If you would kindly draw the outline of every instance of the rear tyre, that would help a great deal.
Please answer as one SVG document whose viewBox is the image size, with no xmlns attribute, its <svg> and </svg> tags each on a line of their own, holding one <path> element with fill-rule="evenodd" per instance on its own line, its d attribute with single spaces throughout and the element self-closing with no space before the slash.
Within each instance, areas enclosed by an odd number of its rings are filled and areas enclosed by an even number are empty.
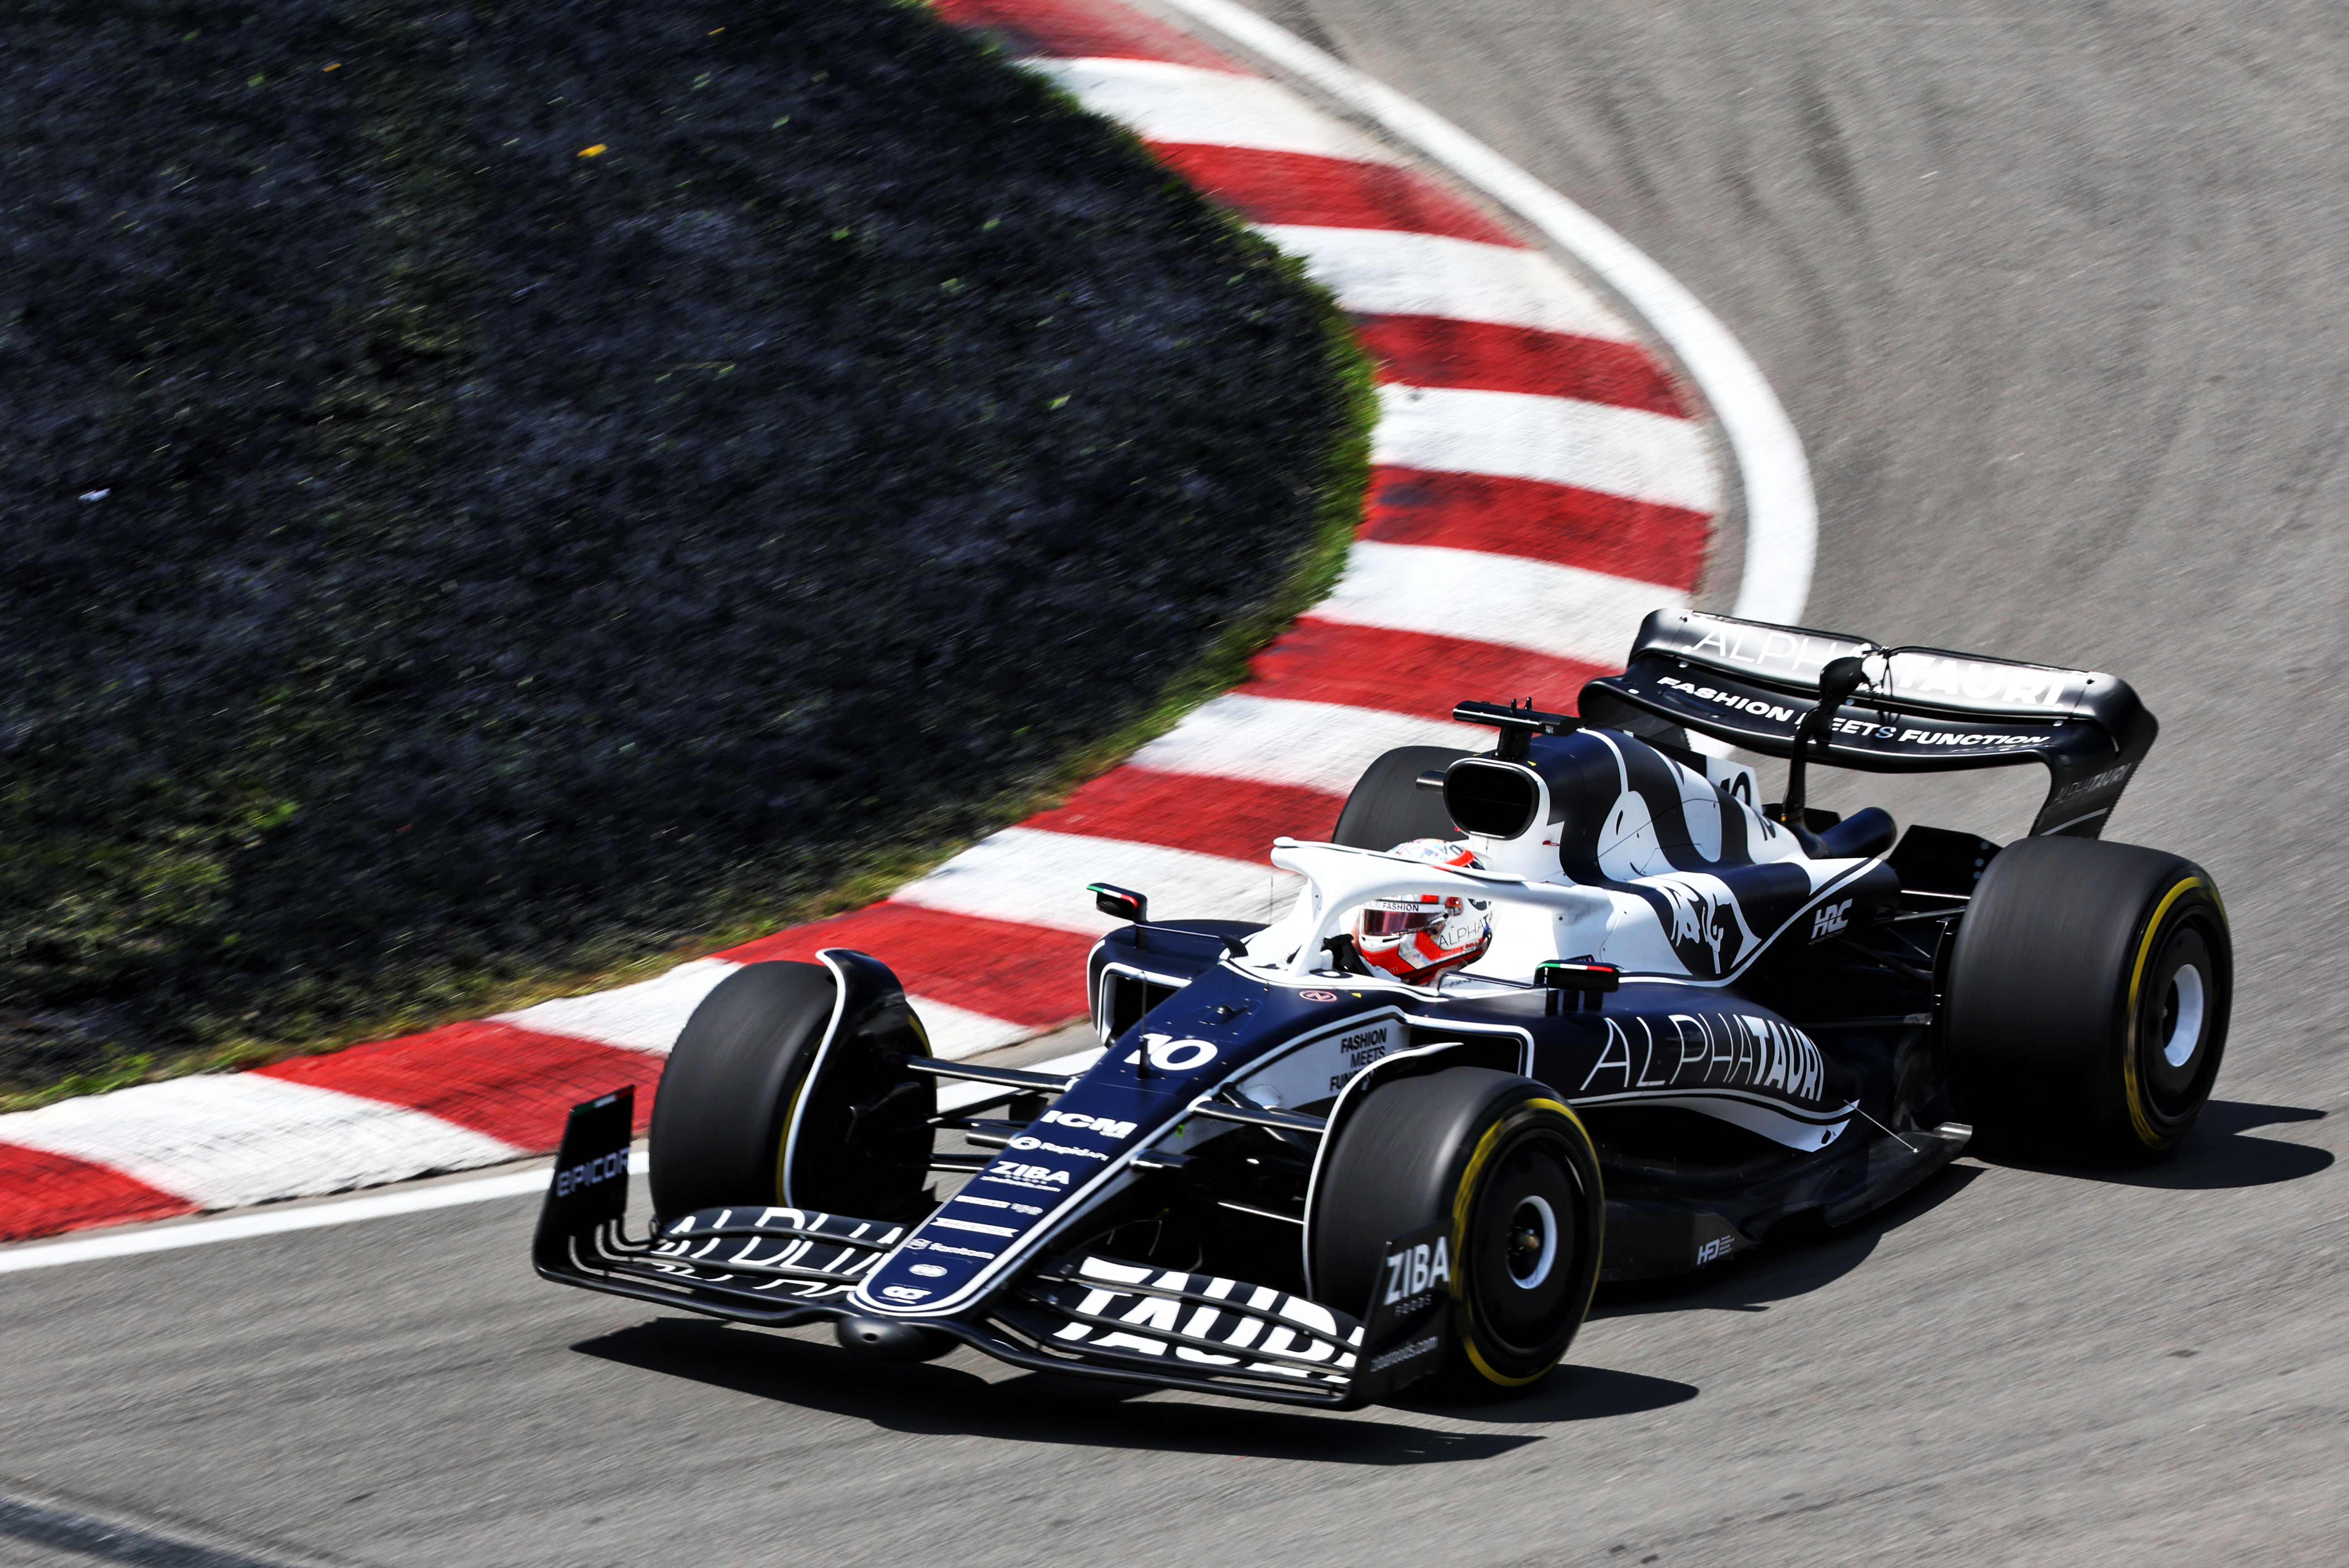
<svg viewBox="0 0 2349 1568">
<path fill-rule="evenodd" d="M 1484 1068 L 1456 1067 L 1377 1085 L 1343 1126 L 1318 1181 L 1309 1243 L 1316 1298 L 1361 1316 L 1366 1312 L 1387 1241 L 1428 1224 L 1449 1223 L 1453 1270 L 1446 1364 L 1429 1382 L 1455 1397 L 1491 1395 L 1526 1387 L 1547 1373 L 1563 1355 L 1586 1315 L 1599 1266 L 1604 1210 L 1596 1151 L 1583 1126 L 1554 1091 L 1532 1080 Z"/>
<path fill-rule="evenodd" d="M 2141 1161 L 2168 1154 L 2189 1130 L 2209 1096 L 2223 1054 L 2231 999 L 2231 945 L 2224 909 L 2207 872 L 2181 857 L 2138 846 L 2066 837 L 2039 837 L 2013 843 L 1997 855 L 1983 873 L 1955 939 L 1944 1000 L 1944 1038 L 1953 1100 L 1988 1146 L 2060 1161 Z"/>
<path fill-rule="evenodd" d="M 1332 832 L 1331 843 L 1383 852 L 1416 838 L 1453 839 L 1461 836 L 1436 792 L 1418 789 L 1415 781 L 1424 772 L 1442 769 L 1471 753 L 1434 746 L 1409 746 L 1390 750 L 1373 762 L 1358 781 Z"/>
<path fill-rule="evenodd" d="M 930 1054 L 919 1025 L 884 965 L 860 954 L 838 954 L 850 982 L 844 1004 L 841 980 L 825 965 L 771 961 L 743 966 L 710 992 L 688 1020 L 663 1070 L 650 1124 L 651 1189 L 656 1213 L 667 1218 L 728 1205 L 786 1205 L 885 1220 L 902 1219 L 924 1207 L 936 1094 L 930 1078 L 903 1070 L 896 1058 Z"/>
</svg>

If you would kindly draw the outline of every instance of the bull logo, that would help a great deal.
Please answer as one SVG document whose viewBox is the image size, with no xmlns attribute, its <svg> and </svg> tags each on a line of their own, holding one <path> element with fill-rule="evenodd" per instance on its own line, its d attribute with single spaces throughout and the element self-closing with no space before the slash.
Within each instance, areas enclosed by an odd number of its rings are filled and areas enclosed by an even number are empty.
<svg viewBox="0 0 2349 1568">
<path fill-rule="evenodd" d="M 1661 895 L 1662 906 L 1659 910 L 1671 947 L 1692 974 L 1714 978 L 1733 969 L 1752 940 L 1735 899 L 1719 878 L 1695 874 L 1641 878 L 1641 888 Z"/>
</svg>

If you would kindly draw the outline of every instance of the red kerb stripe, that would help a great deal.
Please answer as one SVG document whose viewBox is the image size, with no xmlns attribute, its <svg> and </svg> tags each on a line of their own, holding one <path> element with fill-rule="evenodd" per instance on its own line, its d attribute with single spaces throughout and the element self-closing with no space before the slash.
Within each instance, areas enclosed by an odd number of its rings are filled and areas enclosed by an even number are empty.
<svg viewBox="0 0 2349 1568">
<path fill-rule="evenodd" d="M 1355 317 L 1358 339 L 1379 364 L 1381 380 L 1420 386 L 1501 391 L 1558 397 L 1686 418 L 1686 406 L 1662 368 L 1638 345 L 1507 326 L 1431 317 L 1371 315 Z"/>
<path fill-rule="evenodd" d="M 1390 543 L 1432 545 L 1531 557 L 1678 588 L 1692 590 L 1702 569 L 1710 519 L 1702 513 L 1557 484 L 1500 476 L 1431 472 L 1381 464 L 1374 468 L 1364 538 Z"/>
<path fill-rule="evenodd" d="M 657 1056 L 566 1036 L 541 1033 L 498 1023 L 472 1022 L 317 1056 L 297 1058 L 257 1070 L 262 1074 L 422 1111 L 535 1153 L 554 1148 L 561 1140 L 566 1114 L 573 1105 L 631 1083 L 638 1086 L 635 1113 L 639 1133 L 647 1124 L 662 1060 Z"/>
<path fill-rule="evenodd" d="M 1021 826 L 1050 831 L 1154 844 L 1262 864 L 1274 836 L 1286 835 L 1313 841 L 1326 837 L 1344 804 L 1341 797 L 1303 788 L 1155 772 L 1129 765 L 1083 785 L 1065 805 L 1032 817 Z"/>
<path fill-rule="evenodd" d="M 159 1219 L 194 1212 L 198 1207 L 181 1197 L 151 1188 L 109 1167 L 63 1155 L 14 1145 L 0 1144 L 0 1193 L 6 1194 L 6 1203 L 0 1206 L 0 1241 L 18 1241 L 84 1228 Z"/>
<path fill-rule="evenodd" d="M 1237 690 L 1247 695 L 1340 704 L 1407 713 L 1426 719 L 1448 719 L 1455 703 L 1464 700 L 1506 701 L 1531 695 L 1542 710 L 1572 713 L 1583 682 L 1609 670 L 1519 649 L 1420 633 L 1320 621 L 1309 616 L 1251 663 L 1251 680 Z"/>
<path fill-rule="evenodd" d="M 868 952 L 890 965 L 909 991 L 1034 1029 L 1081 1017 L 1086 1010 L 1082 969 L 1092 940 L 1079 934 L 895 903 L 884 903 L 774 934 L 714 956 L 742 963 L 777 960 L 811 961 L 823 947 L 843 947 Z M 1128 766 L 1085 784 L 1064 805 L 1038 815 L 1021 825 L 1040 830 L 1154 844 L 1260 862 L 1275 836 L 1321 836 L 1333 823 L 1343 801 L 1314 791 L 1156 773 Z"/>
<path fill-rule="evenodd" d="M 1485 214 L 1423 176 L 1392 165 L 1300 153 L 1226 146 L 1153 142 L 1152 150 L 1161 160 L 1211 197 L 1254 223 L 1412 232 L 1449 236 L 1496 245 L 1522 246 L 1518 238 Z"/>
<path fill-rule="evenodd" d="M 1237 64 L 1184 33 L 1124 7 L 1094 4 L 1090 0 L 932 0 L 935 13 L 949 25 L 990 32 L 1014 57 L 1126 58 L 1164 61 L 1234 73 L 1241 71 Z"/>
<path fill-rule="evenodd" d="M 1085 1014 L 1084 963 L 1093 940 L 1081 934 L 961 915 L 905 904 L 884 903 L 766 937 L 715 956 L 743 963 L 777 960 L 812 961 L 819 949 L 839 947 L 867 952 L 890 966 L 907 991 L 1028 1027 L 1043 1028 Z"/>
</svg>

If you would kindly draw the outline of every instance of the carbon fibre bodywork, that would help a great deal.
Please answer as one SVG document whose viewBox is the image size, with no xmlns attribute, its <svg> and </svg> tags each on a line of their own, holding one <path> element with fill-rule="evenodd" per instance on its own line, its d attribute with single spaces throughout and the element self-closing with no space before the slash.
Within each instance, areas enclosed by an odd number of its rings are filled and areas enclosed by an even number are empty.
<svg viewBox="0 0 2349 1568">
<path fill-rule="evenodd" d="M 1299 1403 L 1349 1406 L 1377 1397 L 1433 1366 L 1443 1326 L 1410 1282 L 1411 1237 L 1390 1241 L 1371 1301 L 1325 1299 L 1313 1270 L 1328 1154 L 1367 1098 L 1398 1077 L 1465 1064 L 1532 1079 L 1572 1109 L 1596 1145 L 1605 1193 L 1601 1279 L 1639 1280 L 1709 1269 L 1790 1224 L 1841 1225 L 1909 1189 L 1963 1148 L 1936 1054 L 1937 961 L 1966 895 L 1949 885 L 1997 851 L 1987 842 L 1917 828 L 1899 848 L 1794 831 L 1752 808 L 1748 780 L 1699 774 L 1671 741 L 1560 724 L 1450 765 L 1445 798 L 1484 865 L 1449 867 L 1343 845 L 1275 842 L 1273 862 L 1304 879 L 1295 909 L 1275 924 L 1134 920 L 1095 944 L 1086 977 L 1102 1051 L 1065 1077 L 896 1054 L 895 1098 L 943 1081 L 930 1165 L 951 1179 L 916 1215 L 858 1218 L 745 1195 L 740 1206 L 658 1218 L 640 1241 L 622 1235 L 612 1154 L 628 1142 L 620 1101 L 583 1108 L 549 1198 L 535 1261 L 548 1277 L 755 1324 L 842 1320 L 874 1345 L 968 1345 L 1015 1364 Z M 1345 913 L 1370 898 L 1427 891 L 1467 897 L 1492 910 L 1494 940 L 1480 961 L 1421 986 L 1368 969 L 1342 940 Z M 834 950 L 823 959 L 865 1009 L 899 1007 L 879 960 Z M 791 1194 L 820 1183 L 787 1142 Z M 1560 989 L 1560 977 L 1603 971 L 1616 990 Z"/>
<path fill-rule="evenodd" d="M 1314 1296 L 1310 1241 L 1322 1153 L 1365 1096 L 1393 1076 L 1460 1062 L 1524 1074 L 1560 1091 L 1599 1142 L 1605 1179 L 1604 1278 L 1642 1279 L 1703 1269 L 1750 1250 L 1791 1218 L 1841 1223 L 1888 1200 L 1960 1152 L 1964 1130 L 1940 1124 L 1927 992 L 1889 1004 L 1915 1010 L 1795 1023 L 1773 1007 L 1722 987 L 1632 977 L 1599 1007 L 1568 1007 L 1557 992 L 1472 982 L 1423 991 L 1336 971 L 1279 980 L 1232 954 L 1230 929 L 1174 924 L 1112 932 L 1094 950 L 1093 993 L 1108 1010 L 1143 984 L 1165 994 L 1123 1027 L 1091 1069 L 1071 1080 L 981 1085 L 1013 1115 L 987 1119 L 969 1100 L 938 1120 L 1000 1152 L 938 1161 L 965 1182 L 920 1222 L 894 1224 L 766 1203 L 661 1219 L 638 1241 L 621 1234 L 629 1114 L 625 1095 L 576 1111 L 535 1244 L 538 1269 L 548 1277 L 756 1324 L 884 1319 L 945 1334 L 1014 1364 L 1297 1403 L 1348 1407 L 1378 1397 L 1430 1355 L 1365 1370 L 1426 1334 L 1426 1314 L 1382 1313 L 1383 1301 L 1332 1302 Z M 950 1078 L 989 1071 L 933 1063 L 921 1071 Z"/>
<path fill-rule="evenodd" d="M 2107 677 L 1673 611 L 1650 617 L 1623 674 L 1589 682 L 1579 719 L 1470 702 L 1455 716 L 1501 732 L 1488 753 L 1405 749 L 1372 764 L 1338 830 L 1379 843 L 1274 841 L 1269 859 L 1300 887 L 1288 913 L 1269 925 L 1149 919 L 1145 893 L 1097 886 L 1098 909 L 1125 922 L 1096 942 L 1085 975 L 1099 1049 L 1064 1075 L 935 1061 L 914 1032 L 839 1116 L 936 1102 L 929 1168 L 954 1179 L 906 1210 L 859 1219 L 764 1201 L 840 1192 L 800 1140 L 848 1136 L 798 1114 L 779 1152 L 781 1188 L 733 1207 L 657 1218 L 643 1241 L 621 1235 L 625 1101 L 580 1107 L 537 1239 L 537 1264 L 547 1276 L 752 1323 L 842 1320 L 843 1343 L 914 1355 L 962 1342 L 1019 1365 L 1305 1404 L 1349 1406 L 1381 1397 L 1441 1362 L 1468 1251 L 1468 1198 L 1360 1260 L 1352 1199 L 1333 1173 L 1354 1116 L 1397 1080 L 1467 1066 L 1540 1097 L 1588 1139 L 1596 1181 L 1578 1188 L 1599 1235 L 1594 1277 L 1625 1282 L 1707 1270 L 1786 1229 L 1844 1225 L 1915 1185 L 1965 1147 L 1971 1129 L 1954 1121 L 1942 1035 L 1952 938 L 1998 844 L 1947 830 L 1803 810 L 1797 765 L 1784 805 L 1757 806 L 1752 771 L 1696 751 L 1691 732 L 1801 761 L 1893 772 L 2044 763 L 2054 781 L 2034 833 L 2093 838 L 2158 729 L 2125 682 Z M 1418 983 L 1366 963 L 1347 931 L 1351 912 L 1399 898 L 1486 910 L 1490 940 L 1464 965 Z M 908 1020 L 892 975 L 869 955 L 822 954 L 857 1016 Z M 1388 850 L 1387 831 L 1422 822 L 1474 851 L 1439 863 Z M 1365 1128 L 1421 1101 L 1422 1084 L 1384 1100 Z M 1374 1280 L 1360 1302 L 1316 1276 Z"/>
</svg>

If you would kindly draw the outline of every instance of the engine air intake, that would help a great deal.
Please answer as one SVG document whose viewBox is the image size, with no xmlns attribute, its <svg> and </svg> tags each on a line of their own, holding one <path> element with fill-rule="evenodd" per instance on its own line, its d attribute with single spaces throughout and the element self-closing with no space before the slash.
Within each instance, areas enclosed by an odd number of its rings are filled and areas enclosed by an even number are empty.
<svg viewBox="0 0 2349 1568">
<path fill-rule="evenodd" d="M 1443 792 L 1444 805 L 1458 828 L 1468 834 L 1504 839 L 1516 838 L 1532 827 L 1540 804 L 1541 790 L 1537 775 L 1525 766 L 1471 757 L 1454 763 L 1445 774 Z"/>
</svg>

